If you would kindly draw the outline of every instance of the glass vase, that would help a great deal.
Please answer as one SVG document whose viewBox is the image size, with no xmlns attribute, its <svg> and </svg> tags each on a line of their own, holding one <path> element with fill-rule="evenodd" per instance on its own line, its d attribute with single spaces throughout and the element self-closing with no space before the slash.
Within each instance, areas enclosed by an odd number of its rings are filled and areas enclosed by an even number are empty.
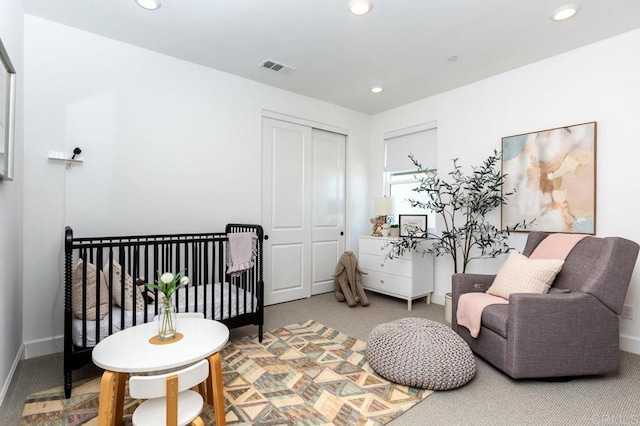
<svg viewBox="0 0 640 426">
<path fill-rule="evenodd" d="M 170 340 L 176 335 L 177 318 L 175 306 L 173 304 L 171 299 L 167 299 L 165 298 L 159 307 L 158 324 L 158 338 L 161 340 Z"/>
</svg>

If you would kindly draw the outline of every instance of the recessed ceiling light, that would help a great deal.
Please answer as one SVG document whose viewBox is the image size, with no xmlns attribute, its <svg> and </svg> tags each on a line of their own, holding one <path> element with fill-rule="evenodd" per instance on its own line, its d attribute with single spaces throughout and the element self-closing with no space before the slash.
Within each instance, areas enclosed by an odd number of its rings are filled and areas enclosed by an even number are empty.
<svg viewBox="0 0 640 426">
<path fill-rule="evenodd" d="M 555 10 L 551 18 L 556 21 L 560 21 L 565 20 L 573 16 L 577 13 L 579 7 L 575 4 L 566 4 Z"/>
<path fill-rule="evenodd" d="M 157 9 L 161 7 L 161 1 L 159 0 L 136 0 L 136 3 L 143 8 L 149 10 L 153 10 Z"/>
<path fill-rule="evenodd" d="M 350 0 L 348 6 L 349 10 L 356 15 L 363 15 L 367 13 L 371 10 L 372 6 L 372 0 Z"/>
<path fill-rule="evenodd" d="M 372 87 L 371 90 L 372 93 L 379 93 L 383 91 L 383 88 L 381 87 Z"/>
</svg>

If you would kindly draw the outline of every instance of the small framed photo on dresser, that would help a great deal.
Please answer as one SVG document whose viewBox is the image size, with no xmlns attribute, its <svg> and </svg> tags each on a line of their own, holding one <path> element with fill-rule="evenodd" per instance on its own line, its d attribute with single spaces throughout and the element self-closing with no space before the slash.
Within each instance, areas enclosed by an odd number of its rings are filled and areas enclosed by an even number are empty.
<svg viewBox="0 0 640 426">
<path fill-rule="evenodd" d="M 399 215 L 399 233 L 400 237 L 427 238 L 427 215 Z"/>
</svg>

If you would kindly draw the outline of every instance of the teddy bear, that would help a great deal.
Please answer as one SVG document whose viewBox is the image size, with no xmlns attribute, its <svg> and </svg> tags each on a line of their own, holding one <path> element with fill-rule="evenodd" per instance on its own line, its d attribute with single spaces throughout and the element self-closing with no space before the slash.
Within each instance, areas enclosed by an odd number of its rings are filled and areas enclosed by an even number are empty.
<svg viewBox="0 0 640 426">
<path fill-rule="evenodd" d="M 371 218 L 370 221 L 372 224 L 372 236 L 380 237 L 383 236 L 384 231 L 386 223 L 385 218 L 384 216 L 379 216 L 375 218 Z"/>
</svg>

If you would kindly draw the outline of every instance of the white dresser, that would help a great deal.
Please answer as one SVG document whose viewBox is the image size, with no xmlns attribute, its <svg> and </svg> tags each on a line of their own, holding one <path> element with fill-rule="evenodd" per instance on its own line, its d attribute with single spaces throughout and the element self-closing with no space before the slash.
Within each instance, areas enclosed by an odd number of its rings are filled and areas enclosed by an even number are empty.
<svg viewBox="0 0 640 426">
<path fill-rule="evenodd" d="M 433 255 L 427 254 L 423 256 L 415 252 L 407 252 L 401 257 L 386 260 L 386 255 L 391 250 L 390 246 L 385 247 L 386 243 L 395 239 L 391 238 L 362 236 L 359 240 L 359 266 L 368 275 L 362 275 L 361 279 L 365 289 L 407 300 L 408 311 L 412 309 L 412 300 L 422 297 L 426 297 L 426 303 L 430 305 L 430 299 L 434 286 L 434 280 Z M 427 239 L 424 244 L 428 244 Z"/>
</svg>

